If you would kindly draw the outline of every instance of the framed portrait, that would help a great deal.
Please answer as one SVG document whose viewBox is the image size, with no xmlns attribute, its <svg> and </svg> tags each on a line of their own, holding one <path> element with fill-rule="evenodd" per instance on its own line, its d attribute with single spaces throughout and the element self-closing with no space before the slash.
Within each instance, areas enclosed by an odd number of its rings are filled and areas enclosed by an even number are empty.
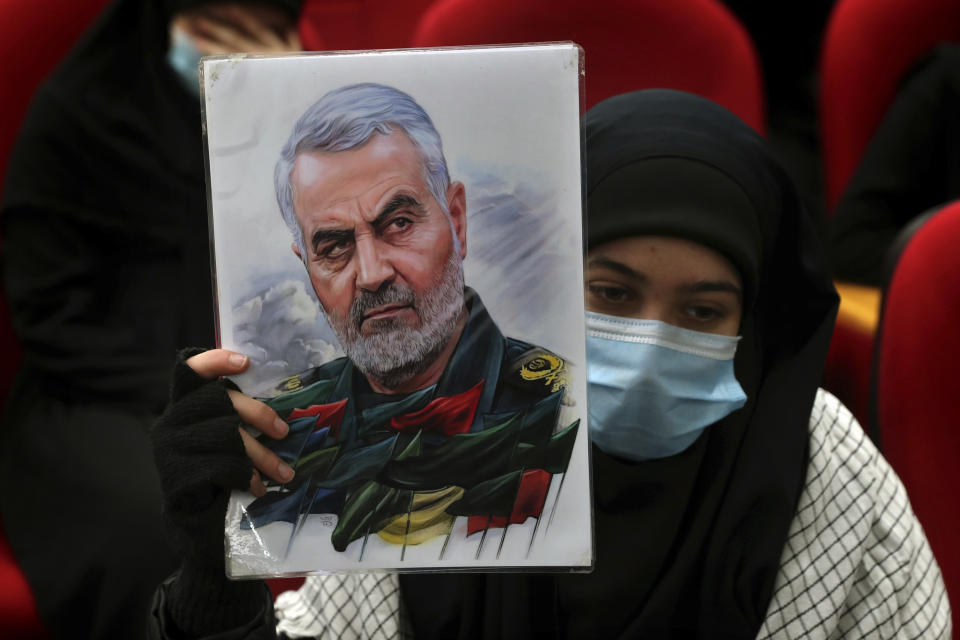
<svg viewBox="0 0 960 640">
<path fill-rule="evenodd" d="M 205 58 L 201 63 L 214 279 L 219 346 L 249 355 L 251 368 L 233 380 L 240 390 L 269 404 L 291 428 L 282 441 L 253 433 L 296 470 L 287 484 L 268 482 L 266 495 L 233 492 L 225 524 L 228 575 L 242 577 L 357 571 L 588 569 L 593 559 L 585 370 L 581 165 L 582 51 L 570 42 L 513 46 Z"/>
</svg>

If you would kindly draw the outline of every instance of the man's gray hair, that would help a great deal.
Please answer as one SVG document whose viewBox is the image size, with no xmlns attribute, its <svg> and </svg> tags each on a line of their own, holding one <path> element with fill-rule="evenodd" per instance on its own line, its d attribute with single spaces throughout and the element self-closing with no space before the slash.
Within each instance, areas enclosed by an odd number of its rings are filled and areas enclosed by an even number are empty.
<svg viewBox="0 0 960 640">
<path fill-rule="evenodd" d="M 336 152 L 350 150 L 364 145 L 374 133 L 389 134 L 396 128 L 403 130 L 413 142 L 423 161 L 424 177 L 429 190 L 445 214 L 449 215 L 446 193 L 450 180 L 439 134 L 424 109 L 409 95 L 392 87 L 371 83 L 361 83 L 342 87 L 329 92 L 312 105 L 298 120 L 282 150 L 280 159 L 276 164 L 274 178 L 277 199 L 283 218 L 303 256 L 307 260 L 302 231 L 293 206 L 293 189 L 291 183 L 291 175 L 296 156 L 304 151 Z"/>
</svg>

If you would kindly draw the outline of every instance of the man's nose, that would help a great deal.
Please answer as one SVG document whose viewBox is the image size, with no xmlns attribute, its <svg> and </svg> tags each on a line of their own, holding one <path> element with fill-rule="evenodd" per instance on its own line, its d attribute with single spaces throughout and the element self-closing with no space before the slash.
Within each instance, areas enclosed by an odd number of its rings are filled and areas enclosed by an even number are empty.
<svg viewBox="0 0 960 640">
<path fill-rule="evenodd" d="M 375 238 L 368 236 L 363 236 L 356 239 L 357 274 L 356 279 L 356 286 L 360 289 L 371 291 L 376 291 L 384 284 L 393 279 L 396 273 L 389 259 L 385 256 L 379 243 Z"/>
</svg>

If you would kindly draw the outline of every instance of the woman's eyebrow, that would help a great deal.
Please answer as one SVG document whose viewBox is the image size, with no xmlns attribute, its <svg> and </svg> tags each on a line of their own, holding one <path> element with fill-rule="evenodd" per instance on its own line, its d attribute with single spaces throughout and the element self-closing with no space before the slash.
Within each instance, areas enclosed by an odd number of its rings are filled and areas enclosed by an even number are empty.
<svg viewBox="0 0 960 640">
<path fill-rule="evenodd" d="M 727 280 L 721 280 L 711 281 L 704 280 L 681 286 L 681 289 L 686 292 L 693 293 L 716 292 L 725 292 L 733 294 L 742 302 L 743 295 L 741 288 L 732 282 Z"/>
<path fill-rule="evenodd" d="M 586 266 L 596 268 L 602 268 L 614 271 L 628 277 L 641 281 L 646 280 L 646 276 L 642 273 L 620 262 L 604 257 L 589 258 Z"/>
</svg>

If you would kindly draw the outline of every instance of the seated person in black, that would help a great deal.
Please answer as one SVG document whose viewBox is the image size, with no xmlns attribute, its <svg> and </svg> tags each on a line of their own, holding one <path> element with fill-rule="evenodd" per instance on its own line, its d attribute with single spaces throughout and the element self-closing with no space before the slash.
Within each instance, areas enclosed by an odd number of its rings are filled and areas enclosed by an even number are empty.
<svg viewBox="0 0 960 640">
<path fill-rule="evenodd" d="M 943 44 L 909 74 L 873 136 L 830 222 L 829 252 L 836 277 L 841 280 L 873 286 L 882 286 L 887 253 L 897 236 L 911 220 L 938 206 L 960 197 L 960 45 Z"/>
<path fill-rule="evenodd" d="M 178 345 L 213 341 L 210 279 L 194 275 L 207 272 L 209 258 L 197 64 L 201 52 L 299 50 L 295 27 L 301 0 L 217 2 L 210 0 L 118 0 L 111 4 L 37 93 L 13 150 L 3 190 L 2 220 L 4 286 L 17 336 L 24 349 L 24 365 L 4 406 L 0 450 L 0 518 L 37 601 L 40 616 L 55 638 L 141 638 L 142 620 L 157 580 L 176 565 L 162 532 L 160 490 L 146 433 L 166 402 L 163 390 Z"/>
</svg>

